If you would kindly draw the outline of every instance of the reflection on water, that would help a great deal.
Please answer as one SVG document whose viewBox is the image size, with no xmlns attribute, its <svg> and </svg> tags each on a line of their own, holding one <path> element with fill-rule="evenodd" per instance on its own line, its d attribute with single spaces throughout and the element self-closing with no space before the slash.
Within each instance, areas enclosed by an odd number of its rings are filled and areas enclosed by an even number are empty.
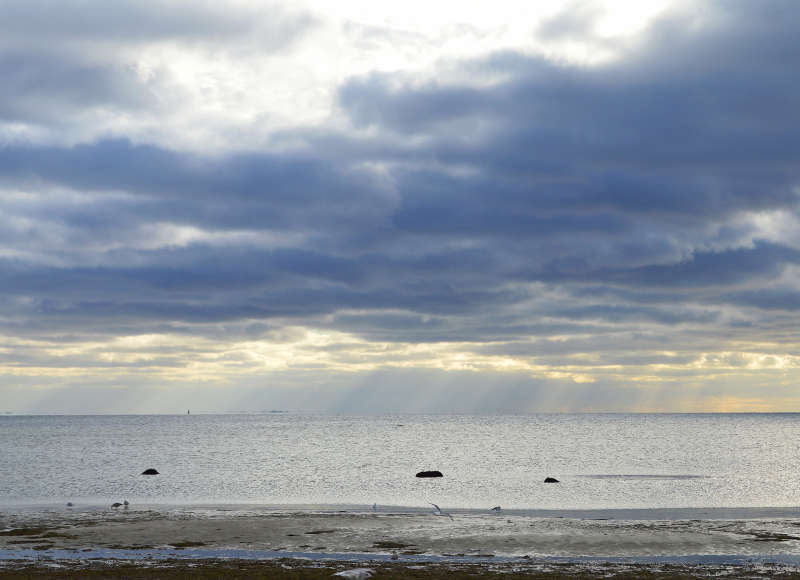
<svg viewBox="0 0 800 580">
<path fill-rule="evenodd" d="M 579 476 L 580 477 L 599 479 L 701 479 L 707 477 L 703 475 L 675 474 L 668 475 L 658 474 L 584 474 Z"/>
<path fill-rule="evenodd" d="M 429 501 L 448 508 L 554 509 L 797 506 L 799 414 L 446 416 L 404 416 L 356 417 L 283 414 L 257 415 L 97 416 L 0 416 L 3 468 L 0 472 L 0 506 L 13 503 L 126 500 L 154 503 L 241 502 L 275 504 L 339 504 L 428 506 Z M 439 469 L 445 477 L 433 479 L 414 478 L 417 471 Z M 157 468 L 159 476 L 140 476 L 145 468 Z M 543 484 L 547 476 L 556 477 L 561 483 Z"/>
</svg>

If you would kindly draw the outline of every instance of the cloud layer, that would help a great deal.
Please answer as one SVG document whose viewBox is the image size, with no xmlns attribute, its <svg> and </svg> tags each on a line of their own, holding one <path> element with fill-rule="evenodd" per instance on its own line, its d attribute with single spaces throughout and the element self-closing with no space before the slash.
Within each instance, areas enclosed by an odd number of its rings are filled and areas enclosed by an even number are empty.
<svg viewBox="0 0 800 580">
<path fill-rule="evenodd" d="M 232 79 L 266 71 L 279 57 L 300 58 L 331 25 L 316 13 L 272 5 L 202 4 L 195 10 L 176 2 L 45 4 L 12 1 L 0 55 L 0 201 L 0 385 L 10 410 L 167 410 L 152 401 L 165 385 L 218 409 L 284 406 L 337 411 L 475 411 L 492 401 L 492 410 L 771 410 L 798 404 L 791 387 L 797 373 L 800 239 L 798 227 L 800 82 L 791 71 L 800 54 L 798 14 L 792 2 L 776 0 L 766 6 L 740 1 L 713 1 L 693 9 L 668 9 L 598 63 L 559 59 L 520 47 L 438 62 L 430 70 L 354 73 L 331 88 L 330 110 L 322 120 L 271 124 L 267 115 L 224 105 L 251 102 Z M 544 44 L 566 38 L 593 44 L 595 11 L 569 9 L 548 22 L 531 23 L 531 34 Z M 206 78 L 198 56 L 229 64 L 224 77 Z M 125 409 L 107 394 L 125 390 Z M 209 101 L 198 100 L 199 89 L 206 81 Z"/>
</svg>

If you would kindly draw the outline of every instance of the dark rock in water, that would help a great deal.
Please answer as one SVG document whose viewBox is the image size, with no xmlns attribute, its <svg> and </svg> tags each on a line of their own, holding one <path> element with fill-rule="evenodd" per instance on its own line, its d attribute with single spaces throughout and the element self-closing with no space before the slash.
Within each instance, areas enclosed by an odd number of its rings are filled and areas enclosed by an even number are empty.
<svg viewBox="0 0 800 580">
<path fill-rule="evenodd" d="M 150 468 L 142 472 L 142 475 L 158 475 L 159 473 L 156 469 Z"/>
<path fill-rule="evenodd" d="M 416 473 L 416 477 L 420 478 L 443 477 L 442 473 L 439 471 L 436 470 L 432 471 L 423 471 Z"/>
<path fill-rule="evenodd" d="M 555 478 L 551 477 L 547 477 L 544 481 L 546 483 L 557 483 L 560 481 Z"/>
</svg>

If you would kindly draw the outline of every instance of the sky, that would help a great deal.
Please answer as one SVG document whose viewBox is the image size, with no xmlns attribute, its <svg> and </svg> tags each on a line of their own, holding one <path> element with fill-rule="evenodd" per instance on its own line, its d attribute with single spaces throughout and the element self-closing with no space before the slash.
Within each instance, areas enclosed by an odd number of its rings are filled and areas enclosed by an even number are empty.
<svg viewBox="0 0 800 580">
<path fill-rule="evenodd" d="M 342 413 L 725 412 L 800 411 L 800 75 L 800 13 L 795 0 L 394 2 L 301 0 L 289 3 L 248 0 L 0 0 L 0 87 L 0 412 L 134 413 L 300 411 Z"/>
</svg>

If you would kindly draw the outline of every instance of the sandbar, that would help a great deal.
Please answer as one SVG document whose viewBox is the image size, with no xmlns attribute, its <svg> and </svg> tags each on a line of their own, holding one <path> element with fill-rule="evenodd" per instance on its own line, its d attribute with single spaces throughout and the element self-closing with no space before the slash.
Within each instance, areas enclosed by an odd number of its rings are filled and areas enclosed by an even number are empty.
<svg viewBox="0 0 800 580">
<path fill-rule="evenodd" d="M 235 577 L 235 570 L 249 571 L 250 577 L 297 578 L 331 577 L 334 572 L 356 568 L 371 568 L 379 578 L 433 578 L 501 575 L 505 578 L 595 577 L 710 577 L 721 574 L 730 577 L 800 577 L 800 521 L 793 517 L 694 519 L 618 519 L 614 517 L 572 517 L 469 512 L 440 517 L 425 509 L 294 509 L 254 506 L 132 506 L 128 509 L 80 506 L 39 509 L 0 509 L 0 577 L 67 577 L 77 569 L 101 577 L 113 577 L 125 569 L 125 577 L 179 577 L 190 570 L 195 578 L 203 571 Z"/>
</svg>

